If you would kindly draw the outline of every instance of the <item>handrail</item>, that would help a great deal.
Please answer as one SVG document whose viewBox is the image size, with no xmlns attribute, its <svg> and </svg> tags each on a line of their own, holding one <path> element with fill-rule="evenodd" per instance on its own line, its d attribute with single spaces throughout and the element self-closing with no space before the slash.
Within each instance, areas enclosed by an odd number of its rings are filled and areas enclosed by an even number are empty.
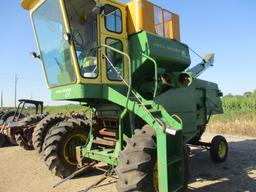
<svg viewBox="0 0 256 192">
<path fill-rule="evenodd" d="M 101 44 L 100 47 L 104 47 L 112 50 L 124 56 L 128 59 L 128 74 L 129 72 L 128 76 L 129 74 L 128 81 L 128 85 L 124 80 L 123 78 L 123 81 L 127 84 L 128 88 L 127 97 L 127 101 L 126 106 L 127 106 L 129 99 L 131 91 L 132 78 L 131 71 L 131 61 L 130 56 L 122 51 L 121 51 L 110 46 L 105 44 Z"/>
<path fill-rule="evenodd" d="M 157 93 L 158 85 L 157 80 L 158 82 L 158 75 L 157 66 L 157 62 L 151 57 L 150 57 L 147 55 L 143 53 L 141 53 L 143 57 L 147 58 L 148 59 L 152 62 L 153 62 L 155 70 L 155 87 L 154 91 L 153 98 L 155 98 Z"/>
<path fill-rule="evenodd" d="M 169 134 L 174 135 L 176 134 L 176 131 L 169 128 L 165 126 L 163 127 L 152 114 L 147 108 L 138 96 L 135 91 L 132 90 L 131 83 L 131 77 L 129 80 L 129 86 L 128 84 L 123 77 L 121 77 L 123 81 L 128 87 L 129 89 L 127 95 L 125 108 L 123 112 L 122 113 L 121 117 L 122 117 L 127 113 L 128 109 L 129 100 L 130 92 L 132 92 L 146 112 L 153 120 L 153 124 L 156 123 L 160 124 L 159 125 L 163 130 L 164 131 Z M 107 45 L 103 44 L 102 43 L 102 47 L 106 47 L 119 53 L 123 55 L 126 55 L 129 61 L 129 65 L 130 64 L 130 57 L 126 54 Z M 118 72 L 113 64 L 109 59 L 103 51 L 103 56 L 107 59 L 111 66 Z M 156 62 L 153 62 L 155 60 L 149 57 L 150 60 L 154 63 L 156 68 L 155 68 L 157 73 L 157 66 Z M 131 67 L 129 66 L 129 71 L 131 71 Z M 157 75 L 156 76 L 157 78 Z M 156 87 L 157 89 L 157 86 Z"/>
</svg>

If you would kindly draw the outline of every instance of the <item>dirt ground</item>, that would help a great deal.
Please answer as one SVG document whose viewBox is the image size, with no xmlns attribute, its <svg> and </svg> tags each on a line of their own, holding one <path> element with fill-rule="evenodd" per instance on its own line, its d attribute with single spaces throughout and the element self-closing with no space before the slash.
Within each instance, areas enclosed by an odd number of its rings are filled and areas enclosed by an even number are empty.
<svg viewBox="0 0 256 192">
<path fill-rule="evenodd" d="M 229 143 L 229 154 L 228 159 L 225 163 L 216 165 L 211 162 L 209 156 L 209 152 L 197 148 L 193 148 L 190 160 L 190 172 L 191 176 L 189 188 L 189 191 L 208 192 L 256 192 L 256 138 L 245 137 L 237 136 L 225 135 Z M 26 151 L 16 146 L 14 147 L 10 147 L 0 148 L 0 192 L 78 192 L 85 188 L 100 178 L 102 172 L 98 171 L 95 171 L 88 175 L 68 181 L 55 189 L 51 187 L 60 180 L 49 172 L 40 158 L 34 151 Z M 116 182 L 116 178 L 109 178 L 95 188 L 89 191 L 94 192 L 116 192 L 115 186 Z M 214 134 L 206 133 L 203 139 L 205 141 L 210 141 Z"/>
</svg>

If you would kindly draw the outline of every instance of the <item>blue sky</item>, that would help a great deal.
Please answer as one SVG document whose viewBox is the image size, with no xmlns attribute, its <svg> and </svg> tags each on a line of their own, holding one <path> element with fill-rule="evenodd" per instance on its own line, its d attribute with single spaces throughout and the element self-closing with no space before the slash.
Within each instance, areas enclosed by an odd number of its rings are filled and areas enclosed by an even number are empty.
<svg viewBox="0 0 256 192">
<path fill-rule="evenodd" d="M 235 94 L 239 94 L 256 89 L 256 59 L 254 58 L 256 49 L 256 0 L 191 0 L 187 1 L 183 0 L 164 0 L 160 1 L 154 0 L 152 2 L 159 5 L 180 15 L 181 23 L 181 40 L 202 55 L 209 52 L 215 52 L 215 66 L 211 68 L 200 77 L 218 83 L 222 91 L 226 94 L 230 93 Z M 45 101 L 47 105 L 57 103 L 51 101 L 50 93 L 45 83 L 39 60 L 35 60 L 30 57 L 29 52 L 37 49 L 28 12 L 22 9 L 20 5 L 20 1 L 4 1 L 0 7 L 0 18 L 1 24 L 0 37 L 1 41 L 0 54 L 1 58 L 0 63 L 0 89 L 4 94 L 4 102 L 5 106 L 11 106 L 14 102 L 14 77 L 17 72 L 19 78 L 18 83 L 18 98 L 31 98 Z M 191 53 L 193 60 L 193 65 L 200 61 Z"/>
</svg>

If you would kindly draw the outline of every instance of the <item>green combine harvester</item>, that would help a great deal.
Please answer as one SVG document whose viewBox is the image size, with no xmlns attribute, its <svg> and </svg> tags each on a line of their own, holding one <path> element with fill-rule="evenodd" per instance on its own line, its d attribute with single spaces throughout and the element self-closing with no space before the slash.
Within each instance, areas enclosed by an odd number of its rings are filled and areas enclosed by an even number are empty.
<svg viewBox="0 0 256 192">
<path fill-rule="evenodd" d="M 220 98 L 222 94 L 218 88 L 217 84 L 199 79 L 198 76 L 209 67 L 213 65 L 215 55 L 209 54 L 195 67 L 189 68 L 191 61 L 188 46 L 180 42 L 179 16 L 145 0 L 134 0 L 126 4 L 113 0 L 22 0 L 22 7 L 29 10 L 38 47 L 39 53 L 32 52 L 32 56 L 41 60 L 46 81 L 51 93 L 53 100 L 76 101 L 91 110 L 86 120 L 71 118 L 54 123 L 48 126 L 42 151 L 46 165 L 56 175 L 63 178 L 68 177 L 81 168 L 90 167 L 101 161 L 109 165 L 108 175 L 116 172 L 118 177 L 117 190 L 121 192 L 135 191 L 150 192 L 163 192 L 186 191 L 188 182 L 188 144 L 207 147 L 214 162 L 218 163 L 226 160 L 228 149 L 226 140 L 221 136 L 216 136 L 211 143 L 202 143 L 200 139 L 211 116 L 223 112 Z"/>
</svg>

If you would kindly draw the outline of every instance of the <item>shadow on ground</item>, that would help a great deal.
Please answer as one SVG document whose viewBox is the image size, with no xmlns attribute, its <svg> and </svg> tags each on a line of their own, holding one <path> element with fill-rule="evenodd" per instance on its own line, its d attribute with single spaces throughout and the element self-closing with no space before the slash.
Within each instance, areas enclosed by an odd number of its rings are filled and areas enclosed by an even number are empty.
<svg viewBox="0 0 256 192">
<path fill-rule="evenodd" d="M 190 163 L 190 173 L 189 192 L 256 192 L 256 140 L 243 140 L 245 141 L 229 142 L 229 151 L 227 161 L 223 163 L 219 164 L 215 164 L 211 162 L 209 151 L 203 150 L 199 148 L 192 149 L 192 153 L 189 161 Z M 114 188 L 116 181 L 115 177 L 111 179 L 107 179 L 107 181 L 100 184 L 95 188 L 102 189 L 108 185 L 112 185 Z M 101 175 L 105 172 L 99 170 L 95 170 L 77 178 L 88 177 L 97 175 Z M 104 169 L 107 169 L 107 167 L 100 167 Z"/>
<path fill-rule="evenodd" d="M 243 140 L 245 141 L 233 142 L 229 142 L 229 149 L 228 158 L 225 163 L 217 164 L 212 163 L 210 158 L 209 151 L 205 151 L 197 148 L 192 150 L 192 154 L 190 160 L 190 176 L 191 176 L 189 188 L 190 192 L 194 191 L 201 192 L 228 192 L 226 191 L 235 192 L 255 192 L 256 190 L 256 140 Z"/>
</svg>

